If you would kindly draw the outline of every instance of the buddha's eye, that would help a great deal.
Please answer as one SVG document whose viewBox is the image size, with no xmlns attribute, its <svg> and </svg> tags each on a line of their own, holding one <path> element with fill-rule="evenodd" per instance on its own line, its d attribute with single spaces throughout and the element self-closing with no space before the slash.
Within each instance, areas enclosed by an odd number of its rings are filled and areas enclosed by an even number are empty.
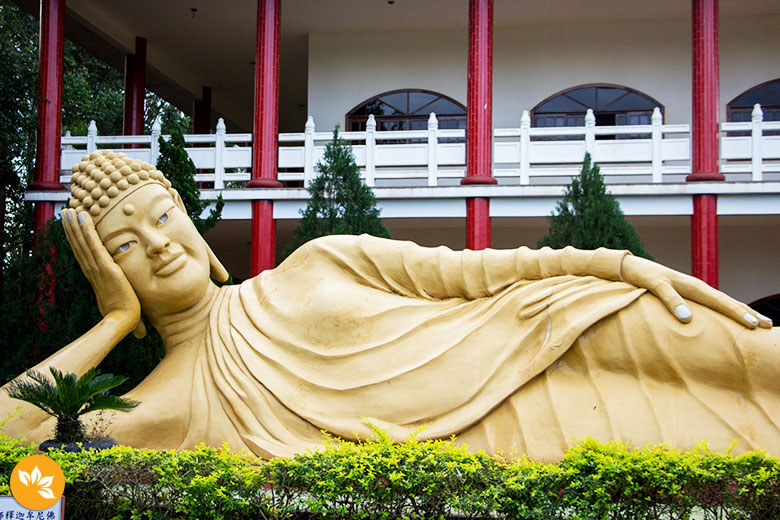
<svg viewBox="0 0 780 520">
<path fill-rule="evenodd" d="M 169 216 L 168 212 L 165 212 L 158 220 L 158 224 L 162 224 L 166 222 L 168 220 Z"/>
<path fill-rule="evenodd" d="M 122 244 L 121 244 L 118 249 L 119 252 L 126 252 L 131 246 L 132 242 L 127 242 Z"/>
</svg>

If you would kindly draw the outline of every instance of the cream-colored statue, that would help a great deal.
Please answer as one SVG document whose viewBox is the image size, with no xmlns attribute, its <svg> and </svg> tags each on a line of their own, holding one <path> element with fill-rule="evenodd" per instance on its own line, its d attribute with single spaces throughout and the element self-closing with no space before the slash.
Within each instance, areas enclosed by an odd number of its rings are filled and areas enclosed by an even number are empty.
<svg viewBox="0 0 780 520">
<path fill-rule="evenodd" d="M 622 439 L 636 444 L 668 442 L 685 449 L 705 438 L 715 448 L 727 447 L 736 439 L 743 450 L 760 446 L 780 454 L 780 333 L 766 318 L 693 278 L 621 251 L 529 250 L 454 251 L 370 237 L 336 236 L 310 241 L 279 266 L 237 286 L 216 287 L 209 276 L 223 281 L 228 275 L 190 221 L 170 183 L 153 167 L 111 152 L 95 152 L 74 168 L 71 208 L 63 211 L 63 224 L 78 261 L 94 289 L 104 318 L 91 330 L 34 368 L 41 371 L 50 366 L 79 374 L 96 365 L 147 316 L 164 338 L 166 355 L 157 368 L 127 396 L 142 403 L 134 412 L 115 416 L 110 434 L 120 443 L 150 448 L 190 448 L 202 442 L 249 450 L 264 457 L 294 454 L 321 443 L 321 429 L 349 439 L 368 436 L 370 421 L 400 440 L 424 424 L 420 439 L 453 436 L 479 450 L 526 453 L 536 460 L 556 460 L 577 438 Z M 50 436 L 54 424 L 40 411 L 23 403 L 23 413 L 6 424 L 6 433 L 40 442 Z M 20 405 L 0 391 L 0 414 Z"/>
</svg>

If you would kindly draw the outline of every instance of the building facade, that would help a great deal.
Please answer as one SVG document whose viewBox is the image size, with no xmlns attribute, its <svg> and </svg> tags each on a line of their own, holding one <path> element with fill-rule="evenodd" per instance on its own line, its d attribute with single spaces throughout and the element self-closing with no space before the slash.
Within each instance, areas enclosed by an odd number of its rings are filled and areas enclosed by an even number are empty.
<svg viewBox="0 0 780 520">
<path fill-rule="evenodd" d="M 56 54 L 57 39 L 70 38 L 127 72 L 127 135 L 141 133 L 132 124 L 139 90 L 148 87 L 194 115 L 197 134 L 189 138 L 207 198 L 222 193 L 227 202 L 224 220 L 207 238 L 230 271 L 241 279 L 272 265 L 294 229 L 319 152 L 336 124 L 346 130 L 366 179 L 374 188 L 392 237 L 457 248 L 534 246 L 547 229 L 546 218 L 587 150 L 599 162 L 624 210 L 658 261 L 701 277 L 747 303 L 780 295 L 780 279 L 775 268 L 780 248 L 780 125 L 780 61 L 779 4 L 768 0 L 661 0 L 653 3 L 606 0 L 561 2 L 497 0 L 260 0 L 176 3 L 147 0 L 112 4 L 90 0 L 19 2 L 42 13 L 42 42 Z M 65 170 L 89 147 L 119 147 L 135 141 L 133 152 L 154 158 L 154 139 L 99 135 L 61 138 L 54 122 L 40 134 L 57 136 L 40 147 L 62 146 L 40 161 L 44 167 L 27 198 L 51 207 L 40 218 L 49 217 L 68 195 L 57 183 L 66 179 Z M 41 86 L 45 100 L 56 90 L 57 66 L 51 70 L 54 87 Z"/>
</svg>

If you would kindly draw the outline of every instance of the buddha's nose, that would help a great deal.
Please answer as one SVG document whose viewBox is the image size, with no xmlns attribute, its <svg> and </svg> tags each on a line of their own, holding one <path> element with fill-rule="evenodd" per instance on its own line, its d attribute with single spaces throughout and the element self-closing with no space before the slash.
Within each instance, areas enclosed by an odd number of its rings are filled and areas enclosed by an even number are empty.
<svg viewBox="0 0 780 520">
<path fill-rule="evenodd" d="M 170 244 L 170 239 L 165 234 L 156 232 L 150 232 L 147 237 L 147 256 L 152 257 L 163 252 Z"/>
</svg>

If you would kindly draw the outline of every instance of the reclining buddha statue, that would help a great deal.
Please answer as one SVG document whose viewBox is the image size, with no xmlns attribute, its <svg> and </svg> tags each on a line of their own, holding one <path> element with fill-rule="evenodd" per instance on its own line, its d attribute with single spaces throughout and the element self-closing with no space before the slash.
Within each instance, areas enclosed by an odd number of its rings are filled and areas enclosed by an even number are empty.
<svg viewBox="0 0 780 520">
<path fill-rule="evenodd" d="M 580 438 L 621 439 L 637 445 L 666 442 L 683 449 L 705 440 L 716 450 L 738 441 L 738 451 L 760 447 L 780 454 L 780 331 L 765 317 L 694 278 L 622 251 L 566 249 L 457 251 L 365 236 L 329 236 L 306 243 L 278 266 L 238 285 L 218 287 L 211 278 L 224 282 L 227 273 L 190 221 L 179 196 L 160 170 L 120 154 L 102 150 L 85 157 L 73 170 L 70 207 L 62 211 L 62 222 L 78 262 L 93 287 L 103 318 L 92 329 L 33 368 L 81 373 L 98 364 L 124 336 L 142 327 L 142 312 L 164 338 L 165 358 L 127 397 L 142 402 L 132 413 L 115 415 L 109 433 L 117 442 L 136 447 L 185 449 L 204 443 L 248 450 L 262 457 L 287 456 L 321 445 L 323 430 L 346 439 L 366 438 L 375 424 L 400 441 L 419 429 L 418 439 L 456 437 L 473 449 L 521 453 L 540 461 L 555 461 Z M 25 403 L 20 414 L 5 424 L 6 434 L 41 442 L 52 434 L 54 420 Z M 19 403 L 0 391 L 0 414 L 16 409 Z"/>
</svg>

